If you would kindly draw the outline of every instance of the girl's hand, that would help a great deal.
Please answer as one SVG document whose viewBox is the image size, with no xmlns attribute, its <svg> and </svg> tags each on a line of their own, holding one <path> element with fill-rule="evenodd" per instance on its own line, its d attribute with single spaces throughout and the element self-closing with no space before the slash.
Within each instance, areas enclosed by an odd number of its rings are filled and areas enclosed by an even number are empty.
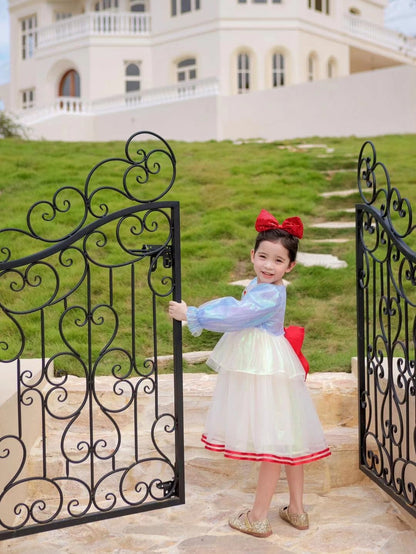
<svg viewBox="0 0 416 554">
<path fill-rule="evenodd" d="M 179 303 L 174 301 L 170 301 L 169 304 L 169 316 L 174 319 L 180 321 L 186 321 L 187 317 L 187 305 L 183 300 Z"/>
</svg>

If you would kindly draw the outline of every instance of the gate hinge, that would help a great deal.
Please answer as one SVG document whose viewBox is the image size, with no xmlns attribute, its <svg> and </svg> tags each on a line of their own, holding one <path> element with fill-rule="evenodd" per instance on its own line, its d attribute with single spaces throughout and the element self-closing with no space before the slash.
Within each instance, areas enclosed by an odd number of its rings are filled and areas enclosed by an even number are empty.
<svg viewBox="0 0 416 554">
<path fill-rule="evenodd" d="M 170 480 L 172 481 L 167 481 L 159 483 L 155 486 L 159 489 L 163 489 L 164 495 L 165 497 L 170 496 L 175 493 L 175 487 L 176 483 L 175 480 Z"/>
</svg>

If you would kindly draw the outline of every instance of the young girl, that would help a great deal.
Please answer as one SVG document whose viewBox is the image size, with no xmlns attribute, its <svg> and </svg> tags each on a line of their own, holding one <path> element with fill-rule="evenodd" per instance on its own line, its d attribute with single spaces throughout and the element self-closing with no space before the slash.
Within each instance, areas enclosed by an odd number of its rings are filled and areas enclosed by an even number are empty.
<svg viewBox="0 0 416 554">
<path fill-rule="evenodd" d="M 229 458 L 261 462 L 254 503 L 251 509 L 241 511 L 228 521 L 232 528 L 257 537 L 267 537 L 273 533 L 267 516 L 280 474 L 281 464 L 285 464 L 290 496 L 289 505 L 279 509 L 280 518 L 298 529 L 306 529 L 310 526 L 303 505 L 304 464 L 330 455 L 318 417 L 305 384 L 305 371 L 299 356 L 307 364 L 299 350 L 298 355 L 285 336 L 284 323 L 286 291 L 282 278 L 295 267 L 299 239 L 303 237 L 303 225 L 299 217 L 288 218 L 281 225 L 267 210 L 261 210 L 255 225 L 258 234 L 251 257 L 256 278 L 249 284 L 240 301 L 231 297 L 221 298 L 204 304 L 200 307 L 187 307 L 186 303 L 169 302 L 169 315 L 179 321 L 186 321 L 193 336 L 199 336 L 203 329 L 225 333 L 214 348 L 207 364 L 218 372 L 217 383 L 202 439 L 208 449 L 222 453 Z"/>
</svg>

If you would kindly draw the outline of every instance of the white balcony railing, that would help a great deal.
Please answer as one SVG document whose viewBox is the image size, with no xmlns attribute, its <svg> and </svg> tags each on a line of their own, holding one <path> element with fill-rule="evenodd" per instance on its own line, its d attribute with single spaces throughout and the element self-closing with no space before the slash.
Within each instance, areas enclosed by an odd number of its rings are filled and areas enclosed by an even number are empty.
<svg viewBox="0 0 416 554">
<path fill-rule="evenodd" d="M 83 14 L 62 20 L 46 27 L 40 28 L 37 32 L 37 49 L 49 47 L 64 41 L 90 36 L 119 36 L 128 37 L 149 36 L 151 32 L 151 16 L 147 14 L 140 14 L 129 12 L 121 12 L 103 11 Z M 414 41 L 402 34 L 352 14 L 346 14 L 344 20 L 344 28 L 351 37 L 359 38 L 409 56 L 415 56 L 416 52 Z"/>
<path fill-rule="evenodd" d="M 200 80 L 195 80 L 166 87 L 141 91 L 136 93 L 128 93 L 88 102 L 76 97 L 57 97 L 53 104 L 44 107 L 21 110 L 18 114 L 19 122 L 25 125 L 30 125 L 50 118 L 60 114 L 85 115 L 91 115 L 115 112 L 161 104 L 217 95 L 219 91 L 219 85 L 216 77 Z"/>
<path fill-rule="evenodd" d="M 94 113 L 101 113 L 133 108 L 139 106 L 149 106 L 185 100 L 191 98 L 197 98 L 219 94 L 219 88 L 218 80 L 215 78 L 207 78 L 209 79 L 194 80 L 169 86 L 120 95 L 115 96 L 93 101 L 91 104 L 91 111 Z"/>
<path fill-rule="evenodd" d="M 144 14 L 137 14 L 130 12 L 93 12 L 68 18 L 55 23 L 46 27 L 40 28 L 37 33 L 37 48 L 49 47 L 60 42 L 90 36 L 146 36 L 150 34 L 151 28 L 151 19 L 150 15 Z"/>
<path fill-rule="evenodd" d="M 345 27 L 348 34 L 355 37 L 366 40 L 371 43 L 379 45 L 410 57 L 416 57 L 416 46 L 414 40 L 402 34 L 382 26 L 373 23 L 367 20 L 363 20 L 360 16 L 349 14 L 345 16 Z"/>
</svg>

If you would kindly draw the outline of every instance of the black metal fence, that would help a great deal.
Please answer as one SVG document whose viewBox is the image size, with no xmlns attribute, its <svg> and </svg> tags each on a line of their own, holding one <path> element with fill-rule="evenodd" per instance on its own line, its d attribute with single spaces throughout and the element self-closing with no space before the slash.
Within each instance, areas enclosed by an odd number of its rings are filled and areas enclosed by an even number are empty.
<svg viewBox="0 0 416 554">
<path fill-rule="evenodd" d="M 389 174 L 385 166 L 377 160 L 376 151 L 373 144 L 368 141 L 362 145 L 358 165 L 358 186 L 362 201 L 356 208 L 358 355 L 360 407 L 360 468 L 412 514 L 416 516 L 416 309 L 416 273 L 415 228 L 410 201 L 402 197 L 398 189 L 391 186 Z"/>
<path fill-rule="evenodd" d="M 184 485 L 181 326 L 166 316 L 169 298 L 180 299 L 179 202 L 161 200 L 172 187 L 176 176 L 176 161 L 170 146 L 159 136 L 147 131 L 131 135 L 125 146 L 125 158 L 109 158 L 96 165 L 89 174 L 83 188 L 64 186 L 55 192 L 51 200 L 35 202 L 26 214 L 27 229 L 6 228 L 0 231 L 0 539 L 184 503 Z M 172 373 L 160 376 L 157 356 L 173 352 Z"/>
</svg>

